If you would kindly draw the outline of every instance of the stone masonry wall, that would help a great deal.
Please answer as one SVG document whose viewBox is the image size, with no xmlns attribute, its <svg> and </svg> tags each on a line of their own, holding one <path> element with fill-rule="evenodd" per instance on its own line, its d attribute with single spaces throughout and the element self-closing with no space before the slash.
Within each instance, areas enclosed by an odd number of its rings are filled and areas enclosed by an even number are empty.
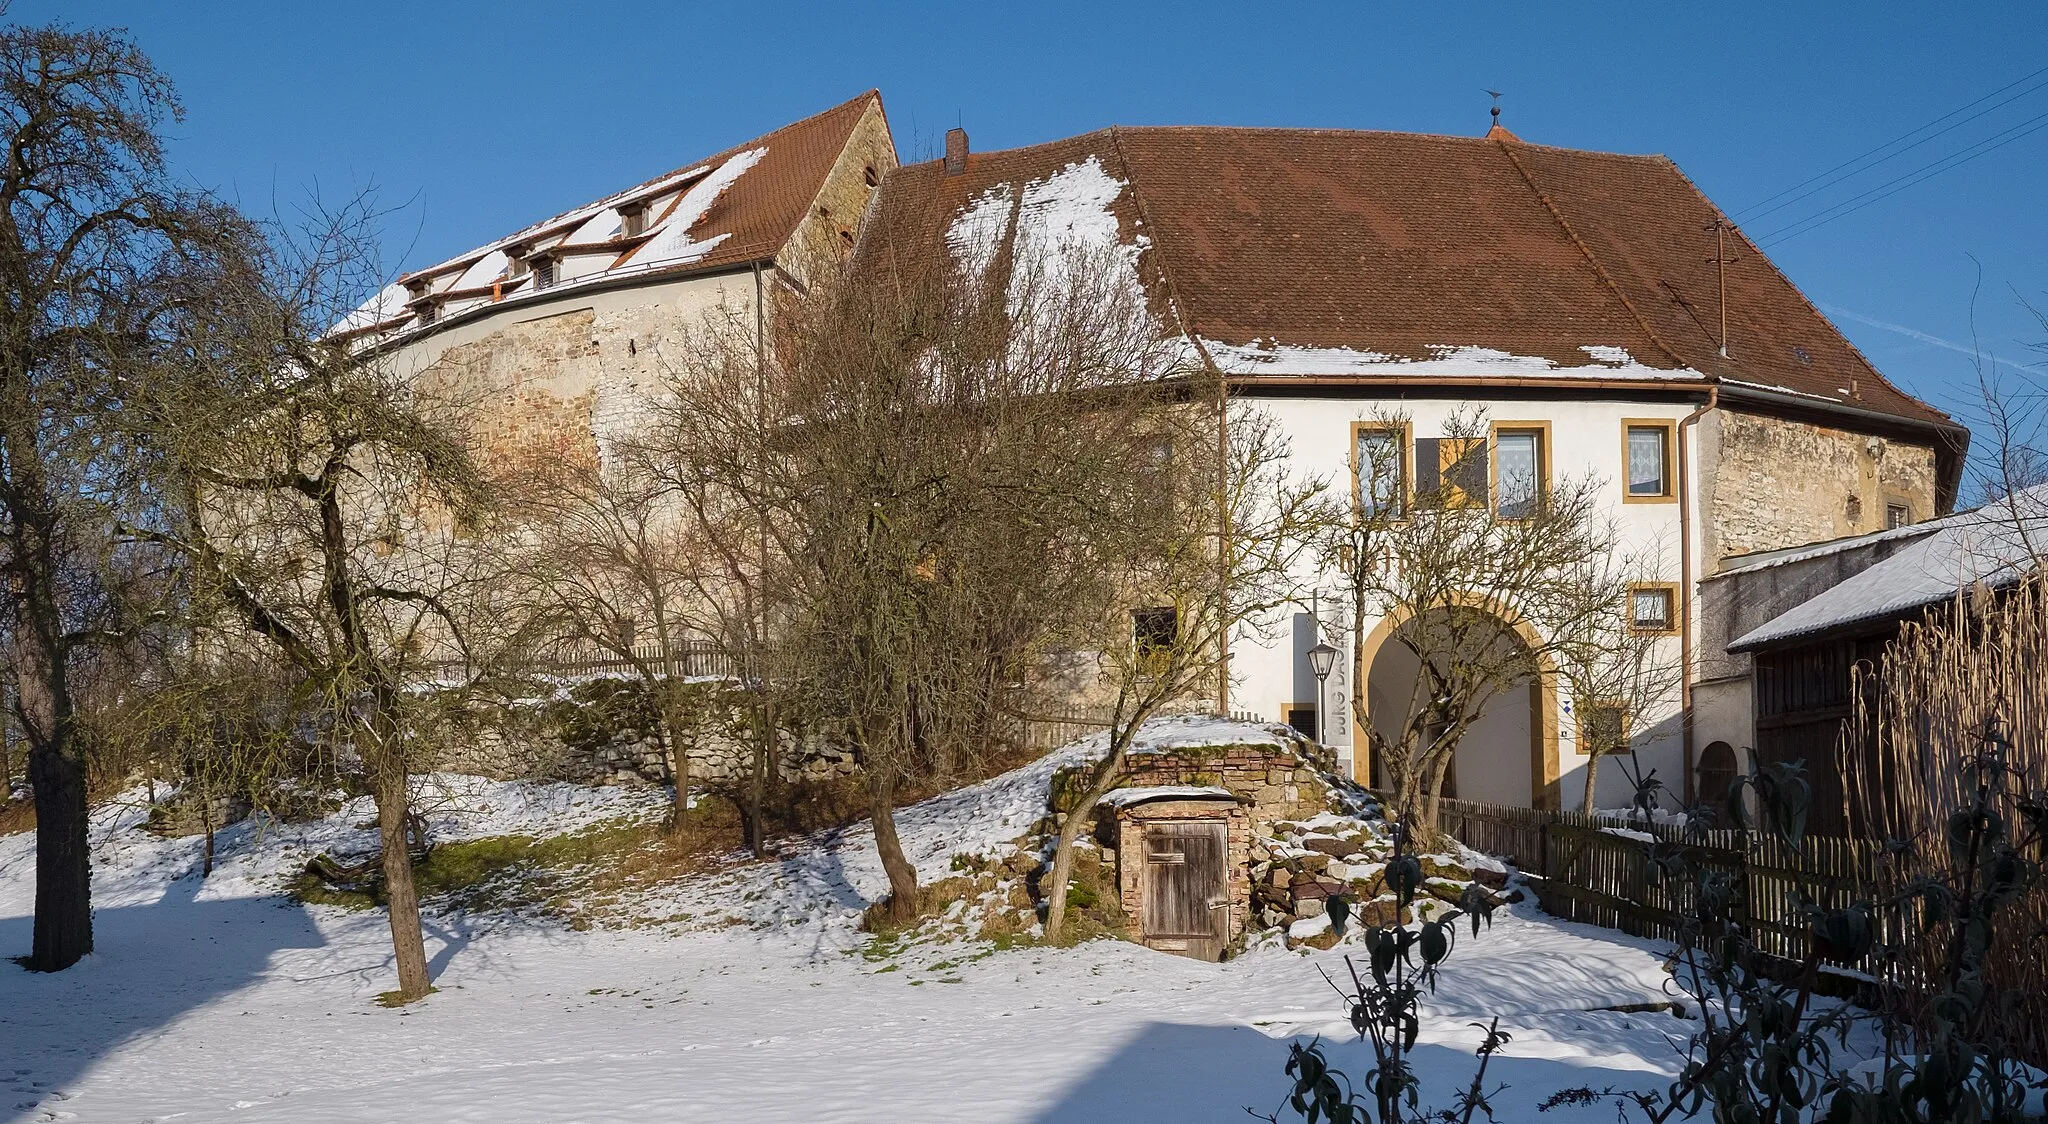
<svg viewBox="0 0 2048 1124">
<path fill-rule="evenodd" d="M 1730 555 L 1788 547 L 1884 529 L 1887 503 L 1905 503 L 1915 523 L 1936 516 L 1935 458 L 1933 448 L 1827 427 L 1723 409 L 1712 412 L 1700 422 L 1701 474 L 1705 498 L 1704 549 L 1709 573 Z"/>
<path fill-rule="evenodd" d="M 779 260 L 781 267 L 804 286 L 813 286 L 846 262 L 876 186 L 868 182 L 871 175 L 877 181 L 896 167 L 896 151 L 880 106 L 871 104 L 848 138 L 848 143 L 826 178 L 805 219 L 797 226 Z"/>
<path fill-rule="evenodd" d="M 546 779 L 632 786 L 670 783 L 670 770 L 654 732 L 653 717 L 636 685 L 626 680 L 599 679 L 577 685 L 566 696 L 544 704 L 507 707 L 444 734 L 435 767 L 503 779 Z M 693 785 L 715 786 L 742 781 L 751 771 L 755 742 L 733 707 L 708 694 L 694 720 L 675 731 L 675 742 L 686 754 Z M 850 747 L 823 732 L 783 733 L 779 741 L 778 772 L 785 782 L 846 776 L 857 769 Z"/>
</svg>

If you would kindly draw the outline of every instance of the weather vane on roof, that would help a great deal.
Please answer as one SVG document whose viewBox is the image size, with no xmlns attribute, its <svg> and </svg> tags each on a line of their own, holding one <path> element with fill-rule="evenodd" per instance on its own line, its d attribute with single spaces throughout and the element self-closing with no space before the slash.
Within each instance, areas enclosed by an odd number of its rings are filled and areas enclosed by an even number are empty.
<svg viewBox="0 0 2048 1124">
<path fill-rule="evenodd" d="M 1502 91 L 1487 89 L 1483 91 L 1491 97 L 1493 103 L 1490 112 L 1493 121 L 1496 126 L 1501 113 L 1500 102 Z"/>
</svg>

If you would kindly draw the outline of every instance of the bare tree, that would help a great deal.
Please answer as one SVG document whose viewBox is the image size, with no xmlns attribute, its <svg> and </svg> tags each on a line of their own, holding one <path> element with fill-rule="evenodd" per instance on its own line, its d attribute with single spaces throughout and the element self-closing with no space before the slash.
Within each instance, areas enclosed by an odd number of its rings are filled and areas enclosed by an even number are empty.
<svg viewBox="0 0 2048 1124">
<path fill-rule="evenodd" d="M 1638 725 L 1644 717 L 1672 707 L 1684 676 L 1677 638 L 1664 631 L 1640 629 L 1626 600 L 1631 589 L 1658 581 L 1663 573 L 1654 550 L 1643 554 L 1617 553 L 1584 563 L 1578 584 L 1593 595 L 1606 592 L 1610 611 L 1579 614 L 1560 625 L 1576 632 L 1556 637 L 1548 652 L 1562 689 L 1569 692 L 1577 724 L 1579 748 L 1586 758 L 1582 809 L 1590 813 L 1596 808 L 1599 766 L 1604 758 L 1629 754 L 1645 732 Z"/>
<path fill-rule="evenodd" d="M 686 824 L 691 782 L 687 747 L 680 744 L 679 686 L 686 669 L 681 658 L 694 621 L 709 603 L 695 547 L 670 489 L 630 453 L 605 466 L 535 475 L 527 494 L 536 543 L 526 586 L 538 610 L 559 624 L 562 635 L 600 649 L 629 667 L 656 714 L 656 738 L 675 785 L 670 830 L 680 832 Z"/>
<path fill-rule="evenodd" d="M 1369 707 L 1370 668 L 1353 669 L 1353 713 L 1374 716 L 1364 730 L 1376 766 L 1392 785 L 1392 813 L 1427 840 L 1435 836 L 1438 802 L 1457 747 L 1493 699 L 1520 684 L 1576 668 L 1596 692 L 1631 668 L 1627 569 L 1609 564 L 1618 546 L 1617 533 L 1602 513 L 1602 481 L 1588 475 L 1558 481 L 1491 479 L 1485 413 L 1468 407 L 1449 418 L 1425 483 L 1408 481 L 1409 419 L 1397 413 L 1373 418 L 1359 444 L 1359 489 L 1351 518 L 1326 540 L 1323 557 L 1343 585 L 1353 637 L 1364 637 L 1368 623 L 1387 619 L 1398 625 L 1389 642 L 1407 648 L 1419 667 L 1405 698 L 1381 699 L 1381 714 Z"/>
<path fill-rule="evenodd" d="M 209 295 L 189 282 L 218 242 L 234 243 L 244 231 L 232 214 L 206 199 L 171 187 L 157 130 L 181 112 L 169 82 L 127 37 L 113 32 L 8 26 L 0 30 L 0 303 L 0 631 L 13 656 L 15 718 L 27 744 L 28 772 L 37 805 L 37 887 L 31 969 L 61 971 L 92 949 L 86 822 L 86 779 L 72 678 L 73 662 L 97 646 L 122 642 L 139 615 L 110 578 L 124 549 L 111 532 L 118 516 L 137 518 L 154 493 L 138 484 L 151 465 L 150 447 L 130 429 L 126 402 L 166 353 L 177 351 L 187 315 Z"/>
<path fill-rule="evenodd" d="M 729 554 L 709 571 L 726 599 L 765 598 L 732 617 L 773 632 L 771 678 L 803 687 L 813 709 L 840 717 L 862 767 L 895 917 L 917 912 L 917 872 L 895 836 L 893 805 L 905 784 L 942 783 L 977 770 L 1051 653 L 1074 649 L 1074 632 L 1116 596 L 1131 528 L 1144 522 L 1130 484 L 1156 454 L 1163 428 L 1157 409 L 1184 396 L 1177 359 L 1111 257 L 1068 246 L 1056 254 L 1057 269 L 1020 269 L 1003 283 L 950 263 L 880 260 L 799 300 L 777 301 L 767 330 L 742 314 L 713 319 L 672 365 L 662 457 L 695 519 L 707 526 L 746 525 L 762 538 L 729 541 Z"/>
<path fill-rule="evenodd" d="M 226 607 L 232 624 L 285 658 L 324 702 L 330 728 L 359 759 L 378 809 L 384 886 L 398 974 L 397 1002 L 419 999 L 431 990 L 409 848 L 413 828 L 408 791 L 420 686 L 444 669 L 449 655 L 467 653 L 474 638 L 464 624 L 491 617 L 492 540 L 482 534 L 488 492 L 472 461 L 459 423 L 461 403 L 423 399 L 376 354 L 331 331 L 350 292 L 363 292 L 371 214 L 361 202 L 326 217 L 298 242 L 280 232 L 266 253 L 222 274 L 216 283 L 230 298 L 181 380 L 167 386 L 152 404 L 152 423 L 176 468 L 178 524 L 147 537 L 184 553 L 204 594 Z M 215 642 L 233 646 L 237 637 L 216 634 Z"/>
<path fill-rule="evenodd" d="M 1232 639 L 1269 635 L 1282 609 L 1301 602 L 1316 549 L 1334 515 L 1321 480 L 1297 478 L 1290 470 L 1290 450 L 1274 420 L 1259 411 L 1239 409 L 1226 419 L 1184 411 L 1174 455 L 1156 468 L 1157 514 L 1134 526 L 1126 542 L 1121 585 L 1129 597 L 1095 622 L 1100 676 L 1116 696 L 1104 754 L 1090 765 L 1077 800 L 1056 834 L 1051 872 L 1041 883 L 1047 940 L 1062 940 L 1076 841 L 1089 826 L 1100 802 L 1123 775 L 1129 753 L 1147 720 L 1170 710 L 1208 706 L 1207 691 L 1225 671 Z M 1214 424 L 1227 419 L 1225 462 L 1216 464 Z"/>
</svg>

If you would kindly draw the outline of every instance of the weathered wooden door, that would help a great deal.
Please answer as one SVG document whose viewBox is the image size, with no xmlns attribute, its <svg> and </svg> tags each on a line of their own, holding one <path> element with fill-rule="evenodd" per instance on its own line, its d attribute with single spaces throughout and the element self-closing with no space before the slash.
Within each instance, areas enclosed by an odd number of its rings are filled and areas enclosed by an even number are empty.
<svg viewBox="0 0 2048 1124">
<path fill-rule="evenodd" d="M 1220 960 L 1227 944 L 1230 907 L 1227 861 L 1227 823 L 1219 821 L 1163 821 L 1146 825 L 1146 857 L 1142 891 L 1141 937 L 1148 947 L 1210 961 Z"/>
</svg>

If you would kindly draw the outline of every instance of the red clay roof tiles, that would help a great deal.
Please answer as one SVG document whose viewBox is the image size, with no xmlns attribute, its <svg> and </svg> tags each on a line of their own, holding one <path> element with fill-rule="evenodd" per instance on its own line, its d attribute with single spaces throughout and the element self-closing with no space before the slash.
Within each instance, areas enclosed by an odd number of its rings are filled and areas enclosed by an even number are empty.
<svg viewBox="0 0 2048 1124">
<path fill-rule="evenodd" d="M 1924 423 L 1946 417 L 1890 385 L 1755 247 L 1733 230 L 1728 239 L 1729 358 L 1721 358 L 1714 222 L 1724 217 L 1668 159 L 1543 147 L 1512 140 L 1351 131 L 1201 127 L 1120 127 L 1031 147 L 970 155 L 965 174 L 948 177 L 938 162 L 903 167 L 886 179 L 872 231 L 873 253 L 937 253 L 950 224 L 971 199 L 997 185 L 1039 180 L 1092 156 L 1128 188 L 1112 205 L 1127 244 L 1142 230 L 1151 239 L 1139 267 L 1163 314 L 1168 289 L 1190 334 L 1226 345 L 1346 349 L 1396 359 L 1435 359 L 1456 348 L 1484 348 L 1602 375 L 1588 347 L 1625 349 L 1643 375 L 1732 380 Z"/>
</svg>

